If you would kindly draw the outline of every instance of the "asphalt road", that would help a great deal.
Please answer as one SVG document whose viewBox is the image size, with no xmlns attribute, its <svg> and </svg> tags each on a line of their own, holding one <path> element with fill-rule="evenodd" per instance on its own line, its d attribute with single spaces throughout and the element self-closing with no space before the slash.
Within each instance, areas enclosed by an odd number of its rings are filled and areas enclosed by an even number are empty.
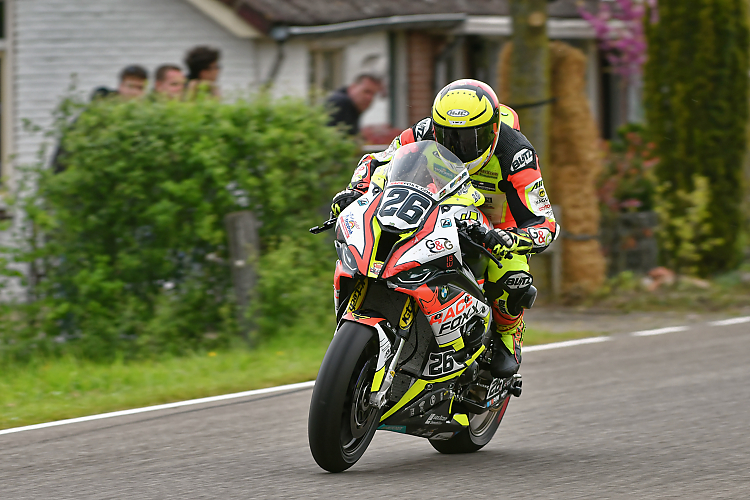
<svg viewBox="0 0 750 500">
<path fill-rule="evenodd" d="M 307 445 L 306 427 L 310 390 L 83 423 L 0 436 L 0 498 L 4 499 L 321 498 L 483 498 L 534 499 L 619 498 L 742 499 L 750 497 L 750 323 L 722 327 L 693 326 L 687 331 L 644 337 L 617 335 L 609 342 L 527 353 L 523 363 L 524 392 L 521 398 L 512 400 L 504 421 L 493 441 L 476 455 L 440 456 L 425 440 L 379 431 L 362 460 L 349 471 L 335 475 L 325 473 L 315 465 Z"/>
</svg>

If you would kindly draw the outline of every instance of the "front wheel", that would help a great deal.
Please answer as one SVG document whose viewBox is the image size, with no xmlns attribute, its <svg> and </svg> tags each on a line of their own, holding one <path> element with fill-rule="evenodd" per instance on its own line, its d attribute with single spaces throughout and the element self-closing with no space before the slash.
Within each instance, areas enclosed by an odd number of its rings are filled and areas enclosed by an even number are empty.
<svg viewBox="0 0 750 500">
<path fill-rule="evenodd" d="M 369 403 L 370 391 L 376 367 L 378 348 L 378 339 L 373 330 L 359 323 L 345 322 L 334 337 L 326 353 L 316 380 L 312 396 L 308 422 L 308 438 L 313 457 L 320 467 L 330 472 L 341 472 L 354 465 L 364 453 L 378 426 L 382 411 Z"/>
<path fill-rule="evenodd" d="M 486 412 L 482 414 L 471 414 L 469 420 L 469 426 L 447 440 L 430 440 L 430 444 L 439 452 L 445 454 L 472 453 L 478 451 L 490 442 L 499 426 L 506 410 L 510 396 L 508 396 L 503 402 L 497 410 Z"/>
</svg>

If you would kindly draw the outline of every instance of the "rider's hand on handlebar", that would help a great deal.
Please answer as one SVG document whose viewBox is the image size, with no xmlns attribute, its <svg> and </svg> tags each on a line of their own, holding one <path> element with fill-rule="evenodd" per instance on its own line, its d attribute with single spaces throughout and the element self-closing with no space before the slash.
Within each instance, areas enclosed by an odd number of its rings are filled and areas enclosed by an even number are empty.
<svg viewBox="0 0 750 500">
<path fill-rule="evenodd" d="M 352 190 L 347 190 L 339 191 L 334 197 L 332 201 L 331 208 L 331 218 L 337 217 L 343 210 L 363 194 L 359 192 Z"/>
<path fill-rule="evenodd" d="M 513 232 L 500 229 L 494 229 L 485 233 L 482 243 L 496 258 L 502 258 L 526 246 L 524 240 L 517 234 Z"/>
</svg>

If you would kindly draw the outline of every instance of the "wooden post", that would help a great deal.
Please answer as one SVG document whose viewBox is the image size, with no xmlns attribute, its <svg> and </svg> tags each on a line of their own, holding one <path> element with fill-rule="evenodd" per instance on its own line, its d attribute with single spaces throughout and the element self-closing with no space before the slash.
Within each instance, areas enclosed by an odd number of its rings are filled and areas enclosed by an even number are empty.
<svg viewBox="0 0 750 500">
<path fill-rule="evenodd" d="M 510 79 L 509 83 L 510 97 L 513 101 L 508 104 L 519 106 L 518 113 L 522 131 L 534 147 L 539 157 L 542 169 L 548 166 L 549 156 L 549 130 L 551 103 L 541 104 L 550 99 L 550 61 L 547 31 L 547 0 L 510 0 L 510 9 L 513 25 Z M 551 183 L 551 176 L 545 175 L 545 187 L 549 193 L 554 194 Z"/>
<path fill-rule="evenodd" d="M 238 323 L 242 335 L 249 345 L 253 345 L 252 331 L 254 326 L 252 320 L 248 316 L 248 311 L 252 298 L 257 279 L 257 266 L 259 254 L 259 243 L 258 230 L 259 224 L 253 213 L 249 211 L 240 211 L 225 215 L 225 225 L 228 236 L 230 268 L 237 304 Z"/>
</svg>

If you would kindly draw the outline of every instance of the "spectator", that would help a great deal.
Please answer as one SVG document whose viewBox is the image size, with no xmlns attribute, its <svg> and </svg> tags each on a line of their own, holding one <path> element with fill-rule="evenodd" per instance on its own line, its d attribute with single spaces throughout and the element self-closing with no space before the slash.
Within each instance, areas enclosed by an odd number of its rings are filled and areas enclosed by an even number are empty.
<svg viewBox="0 0 750 500">
<path fill-rule="evenodd" d="M 142 66 L 136 65 L 130 65 L 123 69 L 120 75 L 120 84 L 118 88 L 118 94 L 127 99 L 141 97 L 145 93 L 148 77 L 148 73 Z"/>
<path fill-rule="evenodd" d="M 380 78 L 372 74 L 361 74 L 356 78 L 354 82 L 347 87 L 342 87 L 331 94 L 328 98 L 326 102 L 331 110 L 329 125 L 335 125 L 341 123 L 345 125 L 349 134 L 356 135 L 359 133 L 359 118 L 362 113 L 369 108 L 376 94 L 381 90 L 382 82 Z"/>
<path fill-rule="evenodd" d="M 178 66 L 170 64 L 164 64 L 157 68 L 155 75 L 154 93 L 170 99 L 178 99 L 182 96 L 185 86 L 185 77 L 182 71 Z"/>
<path fill-rule="evenodd" d="M 106 87 L 98 87 L 92 93 L 91 100 L 96 100 L 112 96 L 120 95 L 127 99 L 139 97 L 144 94 L 147 85 L 148 73 L 142 66 L 136 65 L 129 65 L 122 70 L 120 74 L 120 83 L 117 90 L 113 90 Z"/>
<path fill-rule="evenodd" d="M 198 46 L 188 52 L 185 59 L 185 63 L 189 69 L 187 89 L 187 95 L 191 98 L 195 96 L 198 90 L 204 89 L 212 95 L 219 97 L 219 90 L 217 85 L 220 69 L 219 63 L 220 55 L 220 51 L 206 46 Z"/>
</svg>

